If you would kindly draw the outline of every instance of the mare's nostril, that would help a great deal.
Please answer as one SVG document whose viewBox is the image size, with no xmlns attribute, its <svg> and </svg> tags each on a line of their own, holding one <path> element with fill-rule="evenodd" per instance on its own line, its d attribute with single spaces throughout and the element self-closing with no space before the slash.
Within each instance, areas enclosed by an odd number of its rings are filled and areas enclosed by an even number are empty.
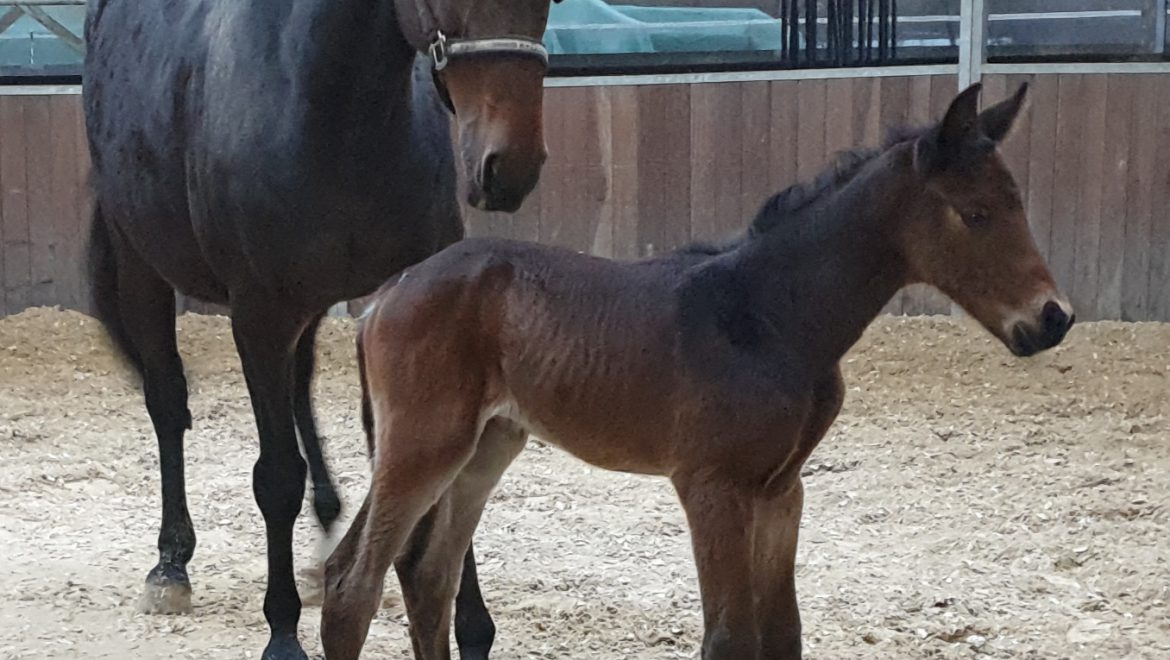
<svg viewBox="0 0 1170 660">
<path fill-rule="evenodd" d="M 499 159 L 497 154 L 491 153 L 486 156 L 482 164 L 481 175 L 481 180 L 483 192 L 489 197 L 492 196 L 494 188 L 498 181 L 498 177 Z"/>
</svg>

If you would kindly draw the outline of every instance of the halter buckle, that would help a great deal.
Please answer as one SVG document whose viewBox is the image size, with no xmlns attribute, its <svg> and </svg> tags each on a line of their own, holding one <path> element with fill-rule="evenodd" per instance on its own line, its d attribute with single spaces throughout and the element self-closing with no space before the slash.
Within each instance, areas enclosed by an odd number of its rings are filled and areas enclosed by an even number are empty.
<svg viewBox="0 0 1170 660">
<path fill-rule="evenodd" d="M 434 39 L 429 46 L 429 54 L 432 60 L 434 71 L 442 71 L 448 65 L 447 39 L 442 31 L 437 31 Z"/>
</svg>

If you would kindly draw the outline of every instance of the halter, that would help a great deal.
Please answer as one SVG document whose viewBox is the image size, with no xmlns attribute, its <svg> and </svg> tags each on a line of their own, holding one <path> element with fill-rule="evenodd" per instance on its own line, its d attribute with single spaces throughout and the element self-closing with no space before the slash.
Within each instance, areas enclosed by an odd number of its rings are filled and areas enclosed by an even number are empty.
<svg viewBox="0 0 1170 660">
<path fill-rule="evenodd" d="M 434 33 L 427 50 L 431 60 L 434 83 L 441 99 L 451 112 L 455 110 L 446 87 L 438 73 L 445 69 L 452 59 L 476 56 L 516 56 L 538 60 L 544 67 L 548 66 L 548 53 L 542 41 L 522 36 L 513 36 L 474 38 L 449 38 L 437 26 L 438 22 L 428 0 L 419 0 L 418 8 L 420 24 L 424 31 Z"/>
<path fill-rule="evenodd" d="M 443 71 L 451 59 L 465 56 L 480 55 L 513 55 L 538 59 L 546 67 L 548 63 L 548 53 L 542 42 L 528 37 L 501 37 L 466 39 L 448 39 L 441 30 L 437 30 L 434 38 L 428 48 L 434 71 Z"/>
</svg>

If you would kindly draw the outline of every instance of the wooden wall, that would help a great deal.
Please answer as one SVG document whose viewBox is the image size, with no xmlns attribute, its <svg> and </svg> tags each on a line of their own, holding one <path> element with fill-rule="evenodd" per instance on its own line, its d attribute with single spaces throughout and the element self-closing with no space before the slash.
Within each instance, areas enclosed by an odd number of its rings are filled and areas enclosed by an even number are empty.
<svg viewBox="0 0 1170 660">
<path fill-rule="evenodd" d="M 83 310 L 87 299 L 82 279 L 85 234 L 87 230 L 89 202 L 85 182 L 89 165 L 79 96 L 0 96 L 0 315 L 17 312 L 29 306 L 56 305 Z"/>
<path fill-rule="evenodd" d="M 886 126 L 938 117 L 957 90 L 953 75 L 789 81 L 563 88 L 547 89 L 545 122 L 550 155 L 539 187 L 516 215 L 468 212 L 469 233 L 542 241 L 621 259 L 664 252 L 692 240 L 721 237 L 740 229 L 769 194 L 818 172 L 836 150 L 878 143 Z M 985 76 L 986 98 L 998 100 L 1025 79 L 1033 84 L 1032 105 L 1004 150 L 1024 192 L 1037 239 L 1062 286 L 1071 293 L 1080 318 L 1170 321 L 1170 107 L 1170 74 L 1078 74 L 1030 76 Z M 79 96 L 0 96 L 0 316 L 36 304 L 86 309 L 82 270 L 89 201 L 84 183 L 88 165 Z M 925 288 L 903 291 L 888 309 L 896 313 L 949 313 L 952 305 L 937 292 Z"/>
</svg>

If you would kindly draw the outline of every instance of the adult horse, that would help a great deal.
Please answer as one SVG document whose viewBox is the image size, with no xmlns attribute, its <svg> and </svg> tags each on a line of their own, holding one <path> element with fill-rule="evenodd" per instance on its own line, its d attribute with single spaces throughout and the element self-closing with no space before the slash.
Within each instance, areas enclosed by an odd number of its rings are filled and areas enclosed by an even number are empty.
<svg viewBox="0 0 1170 660">
<path fill-rule="evenodd" d="M 310 402 L 314 339 L 320 317 L 334 303 L 370 293 L 389 276 L 463 236 L 447 107 L 457 115 L 470 204 L 489 210 L 515 211 L 534 186 L 546 156 L 541 126 L 543 77 L 548 58 L 541 44 L 549 0 L 91 0 L 87 10 L 84 103 L 93 167 L 95 202 L 89 248 L 93 306 L 112 339 L 142 377 L 145 401 L 159 444 L 163 501 L 158 563 L 147 576 L 144 610 L 170 613 L 191 608 L 187 567 L 196 543 L 185 497 L 183 437 L 191 425 L 185 377 L 176 346 L 174 292 L 230 306 L 232 328 L 257 422 L 260 450 L 253 474 L 254 496 L 266 522 L 268 581 L 263 609 L 271 631 L 264 658 L 304 658 L 296 633 L 301 604 L 294 581 L 291 532 L 304 495 L 306 468 L 297 447 L 299 431 L 314 487 L 314 511 L 327 532 L 341 508 L 323 460 Z M 469 654 L 486 656 L 494 631 L 476 592 L 466 594 L 470 619 L 459 631 Z"/>
<path fill-rule="evenodd" d="M 691 249 L 640 262 L 621 263 L 531 243 L 486 239 L 460 242 L 416 266 L 373 300 L 359 333 L 364 419 L 374 451 L 374 476 L 365 503 L 327 564 L 321 635 L 328 660 L 357 659 L 390 565 L 409 574 L 420 555 L 434 587 L 407 605 L 416 656 L 421 660 L 448 658 L 447 628 L 461 561 L 489 492 L 521 449 L 529 429 L 596 467 L 670 477 L 680 497 L 692 535 L 705 625 L 704 660 L 792 660 L 802 656 L 794 563 L 802 505 L 801 467 L 837 417 L 845 392 L 838 362 L 893 295 L 906 284 L 925 281 L 947 293 L 1018 356 L 1028 356 L 1061 343 L 1074 320 L 1034 244 L 1016 185 L 997 150 L 1023 104 L 1025 90 L 979 114 L 977 84 L 958 94 L 941 122 L 927 130 L 896 134 L 884 148 L 851 154 L 809 186 L 795 186 L 769 199 L 740 239 L 718 248 Z M 443 513 L 426 523 L 429 545 L 401 552 L 425 514 L 436 507 Z"/>
</svg>

